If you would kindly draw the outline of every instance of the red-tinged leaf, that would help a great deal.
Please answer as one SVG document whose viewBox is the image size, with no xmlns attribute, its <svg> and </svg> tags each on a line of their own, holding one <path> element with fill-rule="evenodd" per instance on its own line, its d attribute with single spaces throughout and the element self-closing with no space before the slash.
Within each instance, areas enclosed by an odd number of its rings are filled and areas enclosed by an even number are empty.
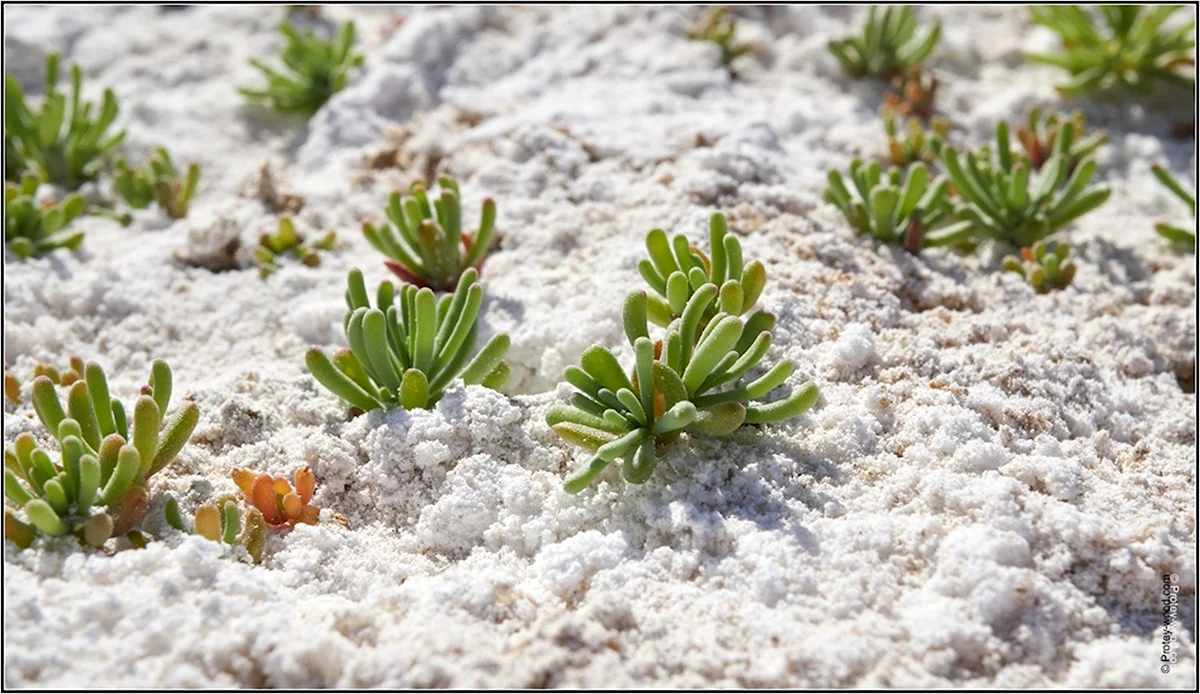
<svg viewBox="0 0 1200 694">
<path fill-rule="evenodd" d="M 274 481 L 269 475 L 260 474 L 255 480 L 252 492 L 251 502 L 263 515 L 265 521 L 271 525 L 279 525 L 284 523 L 285 519 L 278 506 L 277 498 L 274 489 Z"/>
<path fill-rule="evenodd" d="M 315 491 L 316 481 L 315 476 L 307 466 L 298 470 L 295 474 L 295 489 L 303 506 L 307 506 L 311 500 Z"/>
</svg>

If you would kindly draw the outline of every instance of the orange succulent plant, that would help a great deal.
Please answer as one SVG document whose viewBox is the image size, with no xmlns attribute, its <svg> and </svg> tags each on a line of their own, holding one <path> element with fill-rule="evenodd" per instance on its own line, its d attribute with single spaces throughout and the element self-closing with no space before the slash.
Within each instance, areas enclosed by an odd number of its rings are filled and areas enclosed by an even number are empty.
<svg viewBox="0 0 1200 694">
<path fill-rule="evenodd" d="M 233 479 L 252 505 L 261 512 L 266 523 L 273 527 L 293 525 L 297 523 L 317 524 L 320 508 L 310 505 L 316 483 L 315 477 L 306 465 L 294 474 L 294 485 L 284 478 L 242 469 L 234 469 Z"/>
</svg>

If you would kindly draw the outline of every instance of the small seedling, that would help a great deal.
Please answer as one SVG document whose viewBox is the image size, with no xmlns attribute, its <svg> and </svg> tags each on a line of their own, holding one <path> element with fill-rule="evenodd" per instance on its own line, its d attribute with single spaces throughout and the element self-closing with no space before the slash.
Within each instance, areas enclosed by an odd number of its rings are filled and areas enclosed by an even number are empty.
<svg viewBox="0 0 1200 694">
<path fill-rule="evenodd" d="M 950 122 L 944 118 L 933 118 L 929 129 L 925 128 L 919 119 L 909 119 L 902 130 L 896 117 L 885 106 L 882 115 L 888 142 L 889 159 L 895 165 L 902 168 L 918 162 L 933 163 L 950 132 Z"/>
<path fill-rule="evenodd" d="M 934 116 L 934 103 L 939 82 L 931 72 L 914 65 L 909 67 L 890 80 L 891 90 L 884 98 L 883 108 L 894 114 L 908 118 L 916 118 L 928 123 Z"/>
<path fill-rule="evenodd" d="M 646 246 L 649 257 L 641 260 L 638 265 L 639 272 L 654 292 L 649 298 L 649 319 L 658 326 L 666 326 L 681 315 L 692 296 L 703 286 L 710 283 L 720 287 L 720 302 L 706 309 L 705 319 L 710 318 L 720 310 L 733 315 L 743 315 L 754 307 L 765 285 L 766 277 L 765 267 L 759 260 L 744 264 L 741 245 L 737 238 L 729 233 L 726 218 L 720 211 L 710 216 L 709 235 L 711 258 L 689 242 L 685 235 L 679 234 L 669 241 L 666 232 L 656 228 L 647 234 Z"/>
<path fill-rule="evenodd" d="M 10 402 L 17 403 L 21 403 L 21 385 L 19 379 L 11 372 L 6 370 L 4 373 L 4 390 L 5 396 Z"/>
<path fill-rule="evenodd" d="M 280 256 L 291 255 L 304 265 L 310 267 L 320 266 L 320 258 L 318 251 L 331 251 L 336 243 L 336 234 L 332 230 L 326 233 L 310 246 L 305 244 L 305 237 L 296 231 L 292 220 L 288 217 L 280 217 L 278 225 L 278 232 L 274 234 L 263 234 L 255 250 L 260 276 L 264 279 L 274 273 L 279 267 L 278 260 Z"/>
<path fill-rule="evenodd" d="M 28 174 L 20 185 L 6 184 L 4 214 L 5 219 L 4 240 L 13 253 L 22 258 L 43 255 L 59 248 L 75 250 L 83 240 L 84 232 L 70 232 L 63 229 L 84 212 L 85 201 L 74 193 L 57 204 L 50 201 L 39 203 L 34 200 L 39 184 L 37 178 Z"/>
<path fill-rule="evenodd" d="M 935 23 L 934 27 L 918 36 L 916 19 L 912 8 L 907 6 L 898 8 L 890 7 L 884 9 L 880 19 L 876 6 L 869 9 L 866 23 L 861 36 L 853 36 L 842 40 L 829 42 L 828 49 L 849 75 L 856 78 L 865 76 L 891 78 L 914 66 L 920 65 L 931 53 L 940 39 L 940 23 Z"/>
<path fill-rule="evenodd" d="M 86 367 L 81 357 L 72 356 L 69 361 L 69 368 L 60 371 L 51 365 L 45 364 L 36 364 L 33 371 L 33 377 L 46 376 L 55 384 L 64 387 L 68 387 L 83 379 Z M 21 384 L 16 375 L 9 371 L 5 371 L 4 378 L 5 397 L 16 404 L 21 402 L 20 392 Z"/>
<path fill-rule="evenodd" d="M 403 284 L 397 296 L 391 282 L 382 282 L 376 295 L 376 307 L 372 309 L 360 269 L 351 270 L 346 298 L 349 309 L 344 322 L 350 349 L 337 352 L 332 359 L 316 348 L 310 349 L 305 360 L 311 373 L 327 389 L 356 408 L 366 411 L 381 408 L 427 409 L 437 403 L 453 380 L 461 376 L 463 383 L 502 390 L 511 370 L 503 359 L 510 345 L 507 334 L 496 335 L 470 360 L 477 336 L 476 321 L 484 295 L 475 269 L 465 269 L 454 293 L 436 300 L 432 289 Z"/>
<path fill-rule="evenodd" d="M 294 474 L 294 487 L 284 478 L 271 476 L 264 473 L 256 474 L 246 469 L 234 469 L 233 479 L 246 498 L 261 515 L 267 525 L 274 527 L 289 526 L 300 523 L 317 525 L 320 512 L 319 508 L 310 504 L 317 480 L 308 467 L 302 467 Z"/>
<path fill-rule="evenodd" d="M 355 35 L 354 22 L 339 24 L 333 42 L 321 40 L 309 29 L 301 36 L 286 20 L 277 27 L 287 40 L 280 57 L 291 74 L 279 71 L 256 59 L 250 61 L 267 79 L 266 89 L 239 88 L 239 92 L 253 101 L 264 102 L 276 110 L 285 113 L 313 114 L 334 94 L 346 87 L 351 70 L 362 64 L 363 56 L 352 52 Z"/>
<path fill-rule="evenodd" d="M 568 366 L 563 377 L 578 389 L 568 405 L 553 406 L 545 420 L 561 438 L 595 453 L 590 462 L 569 477 L 563 488 L 574 495 L 588 486 L 615 460 L 623 457 L 622 474 L 627 483 L 643 484 L 656 468 L 658 451 L 677 440 L 681 432 L 705 436 L 726 436 L 744 424 L 765 424 L 797 416 L 811 408 L 819 395 L 815 385 L 807 385 L 783 399 L 764 404 L 755 401 L 782 385 L 795 368 L 791 362 L 782 362 L 751 383 L 741 386 L 740 378 L 759 363 L 771 344 L 772 316 L 761 312 L 747 321 L 721 311 L 705 324 L 703 317 L 720 292 L 715 284 L 705 284 L 689 300 L 682 317 L 672 322 L 663 341 L 656 346 L 649 337 L 648 294 L 636 290 L 626 300 L 623 312 L 624 329 L 636 356 L 634 369 L 628 376 L 608 348 L 595 344 L 582 354 L 580 367 Z"/>
<path fill-rule="evenodd" d="M 1031 61 L 1063 68 L 1071 74 L 1071 80 L 1056 88 L 1061 95 L 1074 96 L 1098 90 L 1107 90 L 1120 86 L 1137 93 L 1150 93 L 1159 80 L 1190 89 L 1194 86 L 1192 49 L 1194 45 L 1194 20 L 1165 31 L 1160 30 L 1169 17 L 1183 6 L 1175 5 L 1140 6 L 1134 5 L 1105 5 L 1090 9 L 1074 5 L 1044 5 L 1030 8 L 1033 21 L 1054 31 L 1062 39 L 1063 51 L 1055 53 L 1034 53 L 1027 56 Z M 1101 22 L 1096 22 L 1093 12 L 1100 12 Z"/>
<path fill-rule="evenodd" d="M 431 204 L 424 185 L 419 182 L 412 183 L 408 197 L 393 192 L 385 213 L 392 223 L 383 222 L 377 226 L 365 221 L 362 227 L 364 234 L 374 247 L 389 258 L 384 264 L 404 282 L 442 292 L 452 291 L 463 271 L 469 268 L 480 270 L 493 238 L 496 210 L 495 204 L 489 197 L 483 201 L 479 229 L 473 234 L 463 233 L 460 191 L 456 180 L 444 176 L 439 179 L 440 195 Z"/>
<path fill-rule="evenodd" d="M 164 509 L 165 521 L 173 528 L 187 534 L 197 534 L 211 541 L 232 545 L 242 545 L 255 563 L 260 562 L 265 543 L 266 526 L 263 515 L 259 510 L 253 508 L 247 511 L 243 520 L 236 501 L 229 496 L 223 497 L 215 503 L 205 503 L 197 508 L 191 527 L 185 522 L 177 501 L 173 496 L 168 496 Z"/>
<path fill-rule="evenodd" d="M 1185 190 L 1180 182 L 1172 176 L 1160 165 L 1153 165 L 1152 170 L 1155 177 L 1169 190 L 1189 207 L 1193 220 L 1196 216 L 1196 203 L 1194 194 Z M 1194 249 L 1196 245 L 1196 234 L 1194 228 L 1190 230 L 1177 226 L 1160 222 L 1155 225 L 1156 231 L 1162 236 L 1178 246 Z"/>
<path fill-rule="evenodd" d="M 720 48 L 722 65 L 729 69 L 734 60 L 750 51 L 753 45 L 735 40 L 736 25 L 730 14 L 730 8 L 726 6 L 718 6 L 708 8 L 699 24 L 686 32 L 686 37 L 692 40 L 711 42 Z"/>
<path fill-rule="evenodd" d="M 1076 265 L 1067 259 L 1070 247 L 1063 243 L 1056 243 L 1051 250 L 1045 242 L 1039 241 L 1031 247 L 1025 247 L 1020 250 L 1020 257 L 1012 255 L 1006 256 L 1003 261 L 1003 270 L 1018 274 L 1029 282 L 1037 294 L 1044 294 L 1053 289 L 1063 289 L 1070 284 L 1076 273 Z"/>
<path fill-rule="evenodd" d="M 926 247 L 959 245 L 969 240 L 972 232 L 971 222 L 953 221 L 953 209 L 947 194 L 949 183 L 943 176 L 931 180 L 925 165 L 920 162 L 912 164 L 902 182 L 902 172 L 893 166 L 886 174 L 878 161 L 865 165 L 857 159 L 850 164 L 850 186 L 846 185 L 840 172 L 829 171 L 825 200 L 837 206 L 855 230 L 887 243 L 899 243 L 914 254 Z"/>
<path fill-rule="evenodd" d="M 194 195 L 200 176 L 199 166 L 195 162 L 189 163 L 184 179 L 180 178 L 166 149 L 158 147 L 144 168 L 130 169 L 124 158 L 119 158 L 115 163 L 114 185 L 119 195 L 131 206 L 138 209 L 144 209 L 154 202 L 172 219 L 179 219 L 187 216 L 189 203 Z"/>
<path fill-rule="evenodd" d="M 106 89 L 100 107 L 80 97 L 82 74 L 78 64 L 71 67 L 71 92 L 69 106 L 66 96 L 58 91 L 59 54 L 49 54 L 46 59 L 46 74 L 44 96 L 38 111 L 30 111 L 18 81 L 9 75 L 5 79 L 5 108 L 4 123 L 6 156 L 10 150 L 17 154 L 15 162 L 22 168 L 10 170 L 6 165 L 6 177 L 15 177 L 18 173 L 33 172 L 43 181 L 74 189 L 97 176 L 102 158 L 124 139 L 124 131 L 108 134 L 108 130 L 116 118 L 119 110 L 112 89 Z"/>
<path fill-rule="evenodd" d="M 1088 186 L 1095 174 L 1096 166 L 1092 159 L 1084 159 L 1071 173 L 1065 155 L 1052 155 L 1035 179 L 1031 178 L 1034 168 L 1028 157 L 1014 155 L 1010 145 L 1008 123 L 1001 120 L 997 127 L 995 150 L 985 145 L 978 153 L 968 152 L 962 159 L 954 148 L 943 147 L 941 160 L 957 196 L 955 213 L 959 220 L 972 222 L 976 233 L 1020 247 L 1031 246 L 1072 221 L 1097 208 L 1107 200 L 1112 191 L 1105 186 Z"/>
<path fill-rule="evenodd" d="M 1105 132 L 1098 132 L 1086 137 L 1083 113 L 1077 110 L 1069 116 L 1061 116 L 1056 113 L 1048 113 L 1043 117 L 1039 108 L 1030 108 L 1026 125 L 1016 127 L 1014 132 L 1033 168 L 1039 171 L 1047 160 L 1058 153 L 1064 156 L 1069 171 L 1073 171 L 1080 161 L 1094 153 L 1106 140 Z"/>
<path fill-rule="evenodd" d="M 64 411 L 50 377 L 38 376 L 32 384 L 32 403 L 39 420 L 60 445 L 62 462 L 55 464 L 30 433 L 21 434 L 5 452 L 5 494 L 9 502 L 24 513 L 26 520 L 21 520 L 13 509 L 6 509 L 5 536 L 25 548 L 32 542 L 36 530 L 53 537 L 73 533 L 90 546 L 102 546 L 110 537 L 124 535 L 143 519 L 150 506 L 146 480 L 172 462 L 186 443 L 198 421 L 198 408 L 190 402 L 163 423 L 173 386 L 170 368 L 163 360 L 155 360 L 148 385 L 134 407 L 131 430 L 120 401 L 110 397 L 105 373 L 94 361 L 85 365 L 84 378 L 70 386 Z"/>
</svg>

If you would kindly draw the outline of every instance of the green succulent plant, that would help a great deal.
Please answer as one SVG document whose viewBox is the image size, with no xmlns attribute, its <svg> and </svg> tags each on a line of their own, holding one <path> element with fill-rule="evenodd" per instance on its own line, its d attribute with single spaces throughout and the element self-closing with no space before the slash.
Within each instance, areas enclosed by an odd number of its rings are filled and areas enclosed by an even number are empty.
<svg viewBox="0 0 1200 694">
<path fill-rule="evenodd" d="M 239 88 L 239 92 L 253 101 L 264 103 L 283 113 L 313 114 L 334 94 L 346 87 L 352 70 L 362 64 L 363 56 L 352 52 L 355 36 L 354 22 L 348 22 L 338 25 L 333 42 L 321 40 L 310 29 L 300 34 L 285 20 L 277 27 L 287 40 L 280 56 L 289 73 L 281 72 L 256 59 L 249 61 L 268 79 L 265 89 Z"/>
<path fill-rule="evenodd" d="M 926 166 L 920 162 L 912 164 L 903 178 L 900 169 L 893 167 L 885 173 L 878 162 L 866 164 L 856 158 L 850 165 L 849 177 L 851 185 L 847 186 L 840 172 L 829 171 L 825 200 L 837 206 L 855 230 L 887 243 L 900 243 L 913 254 L 925 247 L 960 245 L 971 238 L 972 223 L 954 220 L 952 205 L 947 195 L 949 182 L 942 176 L 931 180 Z"/>
<path fill-rule="evenodd" d="M 1062 51 L 1054 53 L 1032 53 L 1027 55 L 1029 60 L 1062 68 L 1070 73 L 1072 79 L 1056 88 L 1064 96 L 1074 96 L 1097 90 L 1106 90 L 1119 86 L 1138 93 L 1150 93 L 1159 80 L 1192 89 L 1195 80 L 1191 75 L 1194 57 L 1190 52 L 1194 45 L 1194 20 L 1165 31 L 1160 31 L 1170 16 L 1183 6 L 1161 5 L 1150 7 L 1134 5 L 1104 5 L 1090 9 L 1074 5 L 1046 5 L 1030 7 L 1033 21 L 1050 29 L 1059 35 L 1063 44 Z M 1096 22 L 1095 13 L 1100 15 L 1100 22 Z"/>
<path fill-rule="evenodd" d="M 70 250 L 77 249 L 83 239 L 83 232 L 69 232 L 64 229 L 85 211 L 85 202 L 80 196 L 72 194 L 59 203 L 40 204 L 34 200 L 40 182 L 32 175 L 27 175 L 19 186 L 10 183 L 5 185 L 4 226 L 4 240 L 12 252 L 22 258 L 43 255 L 61 247 Z"/>
<path fill-rule="evenodd" d="M 1022 248 L 1019 256 L 1009 255 L 1003 259 L 1003 270 L 1018 274 L 1029 282 L 1036 293 L 1044 294 L 1052 290 L 1063 289 L 1070 285 L 1076 273 L 1076 265 L 1068 259 L 1069 247 L 1064 243 L 1055 243 L 1052 248 L 1040 240 L 1031 247 Z"/>
<path fill-rule="evenodd" d="M 279 218 L 277 234 L 263 234 L 260 238 L 260 244 L 254 249 L 260 275 L 264 279 L 272 274 L 279 268 L 278 259 L 284 255 L 295 256 L 304 266 L 315 267 L 320 265 L 320 256 L 317 251 L 331 251 L 336 243 L 336 233 L 332 231 L 327 232 L 310 245 L 305 245 L 305 237 L 296 231 L 294 224 L 287 216 Z"/>
<path fill-rule="evenodd" d="M 1033 168 L 1040 170 L 1047 160 L 1055 155 L 1061 154 L 1067 162 L 1068 170 L 1073 171 L 1080 161 L 1094 153 L 1106 140 L 1106 133 L 1098 132 L 1086 137 L 1083 113 L 1076 111 L 1067 117 L 1053 112 L 1043 115 L 1040 109 L 1034 107 L 1029 111 L 1026 125 L 1016 127 L 1014 132 Z"/>
<path fill-rule="evenodd" d="M 164 422 L 172 390 L 172 374 L 165 361 L 155 360 L 149 382 L 135 405 L 130 429 L 121 401 L 110 397 L 105 373 L 95 361 L 86 364 L 84 378 L 70 385 L 64 411 L 52 380 L 41 375 L 32 383 L 32 403 L 44 428 L 58 441 L 61 453 L 58 465 L 38 446 L 33 434 L 23 433 L 5 451 L 6 537 L 27 548 L 38 532 L 55 537 L 73 533 L 89 545 L 100 546 L 112 537 L 126 534 L 143 519 L 150 506 L 146 480 L 172 462 L 187 442 L 198 420 L 198 408 L 191 401 Z"/>
<path fill-rule="evenodd" d="M 172 220 L 187 217 L 189 204 L 195 193 L 200 176 L 199 166 L 195 163 L 189 163 L 184 178 L 180 178 L 166 149 L 158 147 L 144 168 L 130 169 L 124 158 L 118 158 L 115 164 L 114 186 L 118 194 L 131 206 L 138 209 L 145 209 L 154 201 Z"/>
<path fill-rule="evenodd" d="M 390 259 L 385 261 L 385 266 L 405 282 L 420 287 L 428 287 L 439 292 L 452 291 L 463 271 L 469 268 L 480 270 L 493 240 L 496 211 L 495 202 L 489 198 L 483 200 L 479 228 L 472 234 L 463 232 L 460 190 L 456 180 L 443 176 L 439 180 L 440 194 L 431 203 L 425 187 L 421 182 L 413 182 L 408 196 L 392 193 L 385 213 L 392 224 L 363 222 L 363 232 L 369 242 Z"/>
<path fill-rule="evenodd" d="M 888 156 L 894 166 L 905 167 L 918 162 L 933 163 L 950 131 L 950 122 L 944 118 L 933 117 L 928 130 L 917 117 L 909 119 L 902 129 L 898 118 L 885 106 L 882 115 L 888 143 Z"/>
<path fill-rule="evenodd" d="M 735 40 L 736 25 L 730 14 L 730 8 L 726 6 L 715 6 L 707 9 L 700 23 L 686 32 L 687 39 L 710 42 L 718 46 L 721 53 L 721 62 L 726 68 L 730 67 L 734 60 L 750 51 L 752 47 L 750 43 L 740 42 Z"/>
<path fill-rule="evenodd" d="M 704 436 L 726 436 L 744 424 L 766 424 L 798 416 L 813 406 L 819 395 L 816 385 L 808 384 L 780 400 L 764 404 L 757 401 L 784 383 L 796 367 L 790 362 L 780 363 L 752 382 L 742 385 L 742 377 L 759 363 L 771 345 L 773 318 L 763 312 L 748 320 L 721 311 L 704 321 L 707 309 L 719 298 L 716 284 L 707 283 L 691 296 L 681 317 L 671 323 L 662 342 L 656 346 L 649 336 L 648 294 L 636 290 L 624 301 L 623 316 L 624 331 L 635 352 L 635 366 L 627 376 L 611 351 L 597 344 L 584 351 L 579 367 L 570 366 L 563 375 L 577 390 L 569 405 L 554 405 L 547 413 L 546 422 L 562 439 L 596 453 L 592 459 L 568 478 L 563 488 L 571 494 L 584 490 L 616 459 L 623 458 L 622 474 L 627 483 L 645 483 L 657 465 L 658 451 L 675 441 L 682 432 Z"/>
<path fill-rule="evenodd" d="M 404 283 L 397 294 L 390 282 L 381 283 L 376 295 L 376 306 L 372 309 L 361 271 L 351 270 L 346 298 L 349 310 L 344 322 L 350 349 L 340 351 L 330 358 L 317 348 L 309 349 L 306 359 L 309 370 L 324 387 L 353 406 L 364 411 L 382 408 L 426 409 L 433 406 L 457 377 L 467 384 L 502 390 L 511 372 L 503 358 L 511 345 L 506 334 L 496 335 L 471 359 L 477 335 L 476 321 L 484 295 L 475 269 L 465 269 L 454 293 L 436 300 L 433 290 Z"/>
<path fill-rule="evenodd" d="M 984 145 L 977 153 L 968 152 L 962 158 L 953 147 L 943 147 L 941 160 L 957 195 L 955 213 L 958 219 L 971 221 L 976 232 L 990 238 L 1020 247 L 1031 246 L 1076 219 L 1097 208 L 1107 200 L 1112 191 L 1105 186 L 1088 186 L 1097 171 L 1092 159 L 1081 160 L 1072 173 L 1065 155 L 1052 155 L 1033 179 L 1034 167 L 1027 156 L 1014 156 L 1010 145 L 1008 123 L 1001 120 L 997 127 L 995 148 Z"/>
<path fill-rule="evenodd" d="M 266 524 L 261 512 L 253 508 L 246 511 L 244 523 L 237 501 L 231 496 L 222 497 L 215 503 L 210 502 L 201 505 L 196 510 L 191 525 L 185 521 L 177 500 L 172 496 L 168 496 L 164 508 L 164 516 L 168 525 L 184 534 L 197 534 L 211 541 L 226 544 L 243 546 L 255 563 L 260 562 L 265 544 Z"/>
<path fill-rule="evenodd" d="M 690 298 L 705 285 L 711 283 L 720 287 L 719 302 L 707 308 L 705 318 L 710 318 L 720 311 L 741 316 L 754 308 L 766 282 L 765 266 L 759 261 L 744 263 L 741 245 L 736 237 L 729 234 L 726 218 L 720 211 L 710 216 L 709 235 L 711 258 L 689 242 L 685 235 L 679 234 L 670 240 L 662 229 L 654 229 L 647 234 L 646 246 L 649 257 L 638 263 L 639 272 L 655 293 L 649 296 L 649 319 L 658 326 L 666 326 L 682 314 Z"/>
<path fill-rule="evenodd" d="M 19 83 L 11 76 L 5 77 L 5 106 L 4 123 L 6 156 L 16 154 L 12 162 L 6 162 L 6 178 L 13 178 L 31 171 L 44 181 L 74 189 L 97 176 L 103 157 L 123 140 L 125 132 L 107 133 L 120 111 L 112 89 L 106 89 L 98 109 L 93 102 L 80 99 L 82 74 L 78 64 L 71 67 L 71 92 L 69 105 L 66 96 L 57 90 L 59 54 L 51 54 L 47 57 L 44 95 L 37 111 L 31 111 Z"/>
<path fill-rule="evenodd" d="M 1196 203 L 1194 194 L 1187 191 L 1178 180 L 1173 177 L 1160 165 L 1153 165 L 1152 170 L 1153 174 L 1159 182 L 1189 207 L 1193 220 L 1196 216 Z M 1194 249 L 1196 245 L 1196 235 L 1194 222 L 1191 230 L 1164 222 L 1155 224 L 1156 231 L 1162 236 L 1178 246 Z"/>
<path fill-rule="evenodd" d="M 896 76 L 913 66 L 921 64 L 931 53 L 939 41 L 941 29 L 940 22 L 918 36 L 918 26 L 912 8 L 908 6 L 885 8 L 881 17 L 873 5 L 869 10 L 866 23 L 860 36 L 853 36 L 828 43 L 828 50 L 838 61 L 846 72 L 854 78 L 866 76 L 889 78 Z"/>
</svg>

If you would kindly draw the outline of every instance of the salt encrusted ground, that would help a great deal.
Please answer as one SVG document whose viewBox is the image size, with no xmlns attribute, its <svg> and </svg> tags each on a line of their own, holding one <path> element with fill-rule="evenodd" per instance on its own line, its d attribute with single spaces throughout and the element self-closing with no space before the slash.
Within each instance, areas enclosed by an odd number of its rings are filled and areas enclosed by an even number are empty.
<svg viewBox="0 0 1200 694">
<path fill-rule="evenodd" d="M 5 8 L 5 69 L 36 90 L 45 52 L 58 49 L 84 66 L 89 91 L 111 84 L 121 100 L 131 153 L 161 143 L 204 166 L 200 195 L 189 218 L 171 225 L 149 210 L 127 229 L 89 218 L 84 253 L 4 264 L 5 366 L 19 373 L 75 353 L 102 362 L 120 395 L 131 398 L 153 357 L 166 357 L 203 414 L 192 443 L 155 488 L 173 491 L 188 508 L 227 490 L 235 465 L 285 474 L 306 463 L 318 474 L 317 503 L 347 516 L 354 530 L 330 523 L 271 537 L 263 566 L 249 567 L 202 539 L 167 539 L 108 557 L 59 541 L 21 552 L 5 544 L 4 685 L 17 686 L 1034 686 L 1195 687 L 1196 398 L 1180 389 L 1195 366 L 1195 258 L 1166 248 L 1151 223 L 1184 212 L 1147 174 L 1155 160 L 1189 172 L 1195 140 L 1171 138 L 1174 122 L 1191 118 L 1188 95 L 1169 92 L 1141 106 L 1117 100 L 1078 102 L 1111 139 L 1099 159 L 1112 201 L 1066 233 L 1080 259 L 1073 289 L 1036 298 L 992 256 L 932 252 L 916 257 L 857 238 L 820 196 L 826 169 L 883 152 L 875 86 L 845 81 L 823 45 L 859 19 L 858 9 L 805 7 L 739 10 L 741 32 L 760 46 L 731 83 L 712 48 L 680 38 L 699 10 L 607 7 L 563 9 L 324 9 L 322 16 L 357 18 L 366 66 L 308 125 L 245 106 L 233 87 L 258 81 L 246 58 L 272 54 L 283 8 Z M 823 392 L 819 406 L 796 422 L 675 448 L 644 487 L 626 487 L 614 477 L 574 498 L 559 490 L 565 470 L 584 459 L 541 423 L 546 406 L 567 396 L 558 377 L 590 342 L 620 346 L 619 299 L 636 285 L 642 235 L 655 225 L 701 237 L 711 210 L 725 209 L 749 256 L 767 262 L 770 280 L 762 303 L 780 317 L 772 359 L 793 358 Z M 361 218 L 378 216 L 388 191 L 434 169 L 460 177 L 470 210 L 487 194 L 498 200 L 503 243 L 486 266 L 485 332 L 509 331 L 514 376 L 508 397 L 475 388 L 453 392 L 433 411 L 344 419 L 344 408 L 304 371 L 304 347 L 339 342 L 345 270 L 359 265 L 373 282 L 385 278 L 377 255 L 355 230 Z M 942 9 L 946 37 L 933 60 L 958 140 L 978 143 L 1000 118 L 1056 103 L 1054 71 L 1022 63 L 1021 49 L 1046 40 L 1017 9 Z M 282 187 L 305 197 L 300 229 L 337 229 L 344 246 L 319 269 L 289 267 L 263 283 L 252 268 L 248 248 L 276 217 L 252 195 L 256 173 L 269 160 Z M 1160 674 L 1162 574 L 1180 576 L 1179 663 Z M 5 404 L 5 441 L 36 427 L 30 410 Z"/>
</svg>

